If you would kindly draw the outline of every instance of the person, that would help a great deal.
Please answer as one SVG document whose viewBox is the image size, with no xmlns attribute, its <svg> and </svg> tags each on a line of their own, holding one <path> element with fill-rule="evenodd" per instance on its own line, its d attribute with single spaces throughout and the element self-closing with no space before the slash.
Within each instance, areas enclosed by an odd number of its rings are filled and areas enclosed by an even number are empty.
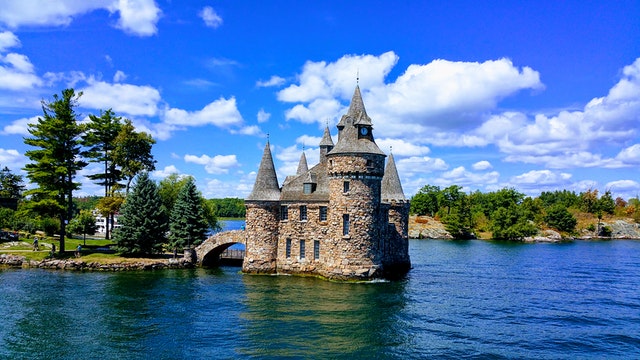
<svg viewBox="0 0 640 360">
<path fill-rule="evenodd" d="M 81 245 L 79 244 L 76 249 L 75 257 L 76 255 L 76 257 L 80 257 L 81 253 Z"/>
<path fill-rule="evenodd" d="M 52 246 L 50 256 L 52 259 L 55 256 L 56 248 L 55 244 L 51 244 Z"/>
<path fill-rule="evenodd" d="M 33 251 L 39 251 L 39 241 L 37 236 L 34 237 L 33 246 Z"/>
</svg>

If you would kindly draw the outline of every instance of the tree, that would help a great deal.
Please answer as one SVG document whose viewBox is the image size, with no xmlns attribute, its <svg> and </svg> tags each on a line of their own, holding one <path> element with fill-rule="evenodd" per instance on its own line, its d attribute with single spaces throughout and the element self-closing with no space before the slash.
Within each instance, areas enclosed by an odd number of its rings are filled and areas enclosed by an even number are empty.
<svg viewBox="0 0 640 360">
<path fill-rule="evenodd" d="M 556 204 L 547 210 L 547 214 L 545 215 L 544 220 L 549 226 L 564 232 L 573 232 L 577 224 L 577 219 L 568 211 L 564 205 L 560 204 Z"/>
<path fill-rule="evenodd" d="M 616 205 L 614 200 L 612 196 L 611 190 L 606 190 L 604 194 L 597 200 L 596 205 L 596 209 L 610 215 L 614 213 Z"/>
<path fill-rule="evenodd" d="M 440 200 L 440 204 L 447 207 L 447 215 L 451 213 L 452 207 L 456 205 L 464 194 L 461 191 L 462 187 L 456 185 L 452 185 L 442 190 L 442 197 Z"/>
<path fill-rule="evenodd" d="M 168 229 L 166 211 L 161 201 L 156 184 L 151 180 L 146 172 L 138 176 L 137 182 L 128 196 L 121 210 L 121 214 L 119 221 L 121 228 L 114 232 L 114 238 L 117 244 L 115 249 L 124 254 L 146 255 L 160 252 L 165 241 L 165 234 Z"/>
<path fill-rule="evenodd" d="M 170 220 L 170 224 L 169 245 L 174 249 L 183 248 L 192 245 L 198 245 L 203 241 L 209 227 L 204 211 L 202 197 L 196 188 L 195 183 L 192 177 L 187 177 L 186 182 L 179 192 L 171 213 Z"/>
<path fill-rule="evenodd" d="M 13 174 L 9 168 L 5 166 L 0 172 L 0 198 L 15 199 L 21 199 L 25 186 L 23 181 L 23 177 L 19 175 Z"/>
<path fill-rule="evenodd" d="M 89 234 L 93 235 L 97 230 L 96 220 L 93 214 L 90 210 L 81 210 L 69 223 L 67 229 L 71 233 L 78 234 L 82 234 L 83 236 L 84 245 L 86 245 L 86 235 Z"/>
<path fill-rule="evenodd" d="M 174 206 L 183 187 L 186 185 L 190 178 L 189 176 L 182 176 L 176 173 L 173 173 L 168 176 L 160 181 L 158 188 L 158 191 L 164 205 L 168 213 L 171 214 Z"/>
<path fill-rule="evenodd" d="M 89 115 L 90 121 L 86 126 L 86 131 L 82 137 L 83 145 L 88 147 L 84 154 L 92 162 L 100 163 L 104 165 L 104 171 L 97 173 L 86 176 L 100 185 L 104 186 L 104 196 L 109 197 L 112 195 L 122 179 L 122 174 L 114 161 L 114 156 L 113 152 L 116 147 L 116 139 L 122 128 L 122 124 L 121 117 L 117 117 L 110 108 L 109 110 L 100 112 L 100 116 Z M 113 223 L 113 214 L 120 208 L 111 208 L 111 212 L 102 215 Z M 108 221 L 105 230 L 105 238 L 110 239 L 110 227 Z"/>
<path fill-rule="evenodd" d="M 149 134 L 142 132 L 136 132 L 134 127 L 130 120 L 126 119 L 120 131 L 115 139 L 115 147 L 113 151 L 113 160 L 116 165 L 120 166 L 122 175 L 126 180 L 126 194 L 128 194 L 132 180 L 137 175 L 144 171 L 151 171 L 155 170 L 155 161 L 151 152 L 152 147 L 155 141 Z"/>
<path fill-rule="evenodd" d="M 440 206 L 439 199 L 441 196 L 441 191 L 439 187 L 432 185 L 424 185 L 412 198 L 410 204 L 410 211 L 412 214 L 423 215 L 429 215 L 433 217 L 438 211 Z"/>
<path fill-rule="evenodd" d="M 492 224 L 493 238 L 503 240 L 521 240 L 525 237 L 533 235 L 538 232 L 534 224 L 525 217 L 518 205 L 512 204 L 508 208 L 502 207 L 498 208 L 492 215 Z"/>
<path fill-rule="evenodd" d="M 27 191 L 25 195 L 31 195 L 30 208 L 41 213 L 49 213 L 55 215 L 60 221 L 60 252 L 64 253 L 65 223 L 72 217 L 73 205 L 73 191 L 79 188 L 80 184 L 74 181 L 75 174 L 88 164 L 80 159 L 81 153 L 80 138 L 82 130 L 77 121 L 77 115 L 74 108 L 78 106 L 78 100 L 82 93 L 76 94 L 73 89 L 62 90 L 61 98 L 55 93 L 53 102 L 42 102 L 43 117 L 38 118 L 37 124 L 29 124 L 30 137 L 24 139 L 24 143 L 37 149 L 25 151 L 26 156 L 32 161 L 25 166 L 29 180 L 39 187 Z"/>
<path fill-rule="evenodd" d="M 580 194 L 581 201 L 581 205 L 583 210 L 588 213 L 597 213 L 598 190 L 589 188 L 586 192 Z"/>
</svg>

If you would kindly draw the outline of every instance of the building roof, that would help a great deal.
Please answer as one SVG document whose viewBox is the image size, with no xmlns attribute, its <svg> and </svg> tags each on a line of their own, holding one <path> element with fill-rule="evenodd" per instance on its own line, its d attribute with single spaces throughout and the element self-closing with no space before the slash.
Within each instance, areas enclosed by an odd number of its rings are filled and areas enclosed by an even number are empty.
<svg viewBox="0 0 640 360">
<path fill-rule="evenodd" d="M 372 134 L 368 137 L 358 137 L 358 131 L 359 127 L 364 126 L 371 128 L 372 122 L 366 112 L 359 88 L 357 85 L 347 114 L 343 115 L 337 126 L 339 130 L 338 142 L 335 146 L 327 155 L 332 155 L 344 153 L 348 154 L 359 153 L 366 153 L 386 156 L 379 148 L 375 142 Z"/>
<path fill-rule="evenodd" d="M 406 201 L 398 174 L 394 159 L 393 154 L 390 154 L 388 160 L 382 180 L 381 191 L 381 197 L 383 202 L 389 202 L 393 200 L 398 201 Z"/>
<path fill-rule="evenodd" d="M 246 199 L 249 201 L 278 201 L 280 198 L 280 189 L 279 189 L 277 177 L 270 149 L 270 145 L 267 141 L 263 154 L 252 192 Z"/>
<path fill-rule="evenodd" d="M 331 137 L 330 132 L 328 126 L 324 128 L 324 131 L 323 136 L 319 144 L 320 147 L 324 146 L 328 146 L 333 147 L 334 145 L 334 143 Z"/>
<path fill-rule="evenodd" d="M 294 176 L 289 176 L 282 188 L 280 201 L 329 201 L 329 190 L 327 170 L 327 162 L 321 162 L 309 169 L 306 173 Z M 311 183 L 316 185 L 313 192 L 309 194 L 304 194 L 303 189 L 305 183 Z"/>
<path fill-rule="evenodd" d="M 298 168 L 297 167 L 296 175 L 298 175 L 305 174 L 308 170 L 308 166 L 305 153 L 303 151 L 299 161 Z"/>
</svg>

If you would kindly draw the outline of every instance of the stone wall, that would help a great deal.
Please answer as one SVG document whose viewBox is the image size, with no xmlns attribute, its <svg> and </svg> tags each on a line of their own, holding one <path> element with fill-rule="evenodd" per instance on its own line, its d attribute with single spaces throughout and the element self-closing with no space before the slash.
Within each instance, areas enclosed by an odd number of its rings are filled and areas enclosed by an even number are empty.
<svg viewBox="0 0 640 360">
<path fill-rule="evenodd" d="M 137 262 L 125 262 L 105 264 L 106 263 L 86 262 L 81 260 L 69 259 L 45 259 L 41 261 L 27 261 L 25 257 L 21 256 L 2 254 L 0 257 L 0 265 L 9 267 L 26 268 L 35 268 L 59 270 L 94 271 L 103 271 L 114 272 L 118 271 L 151 270 L 172 269 L 193 268 L 195 264 L 182 258 L 165 260 Z"/>
<path fill-rule="evenodd" d="M 245 201 L 246 209 L 246 248 L 245 257 L 243 261 L 243 271 L 249 273 L 276 273 L 277 244 L 279 231 L 279 219 L 280 203 L 272 201 Z"/>
</svg>

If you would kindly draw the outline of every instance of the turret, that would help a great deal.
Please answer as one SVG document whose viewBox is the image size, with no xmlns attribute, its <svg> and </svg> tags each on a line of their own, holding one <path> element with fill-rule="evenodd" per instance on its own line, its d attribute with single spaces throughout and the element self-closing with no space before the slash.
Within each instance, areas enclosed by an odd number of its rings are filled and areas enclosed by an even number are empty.
<svg viewBox="0 0 640 360">
<path fill-rule="evenodd" d="M 398 174 L 394 158 L 392 153 L 390 153 L 382 181 L 382 201 L 388 209 L 388 242 L 387 253 L 385 257 L 385 272 L 390 273 L 401 274 L 409 270 L 411 265 L 408 250 L 408 221 L 409 217 L 410 203 L 405 197 Z"/>
<path fill-rule="evenodd" d="M 328 126 L 324 128 L 324 131 L 323 136 L 319 145 L 320 149 L 320 162 L 322 162 L 326 161 L 326 154 L 334 148 L 334 144 L 332 139 L 330 133 Z"/>
<path fill-rule="evenodd" d="M 280 192 L 269 143 L 267 142 L 263 154 L 253 190 L 245 200 L 246 212 L 246 251 L 243 263 L 243 271 L 250 273 L 274 273 L 276 270 L 277 248 L 279 217 L 279 209 Z"/>
</svg>

